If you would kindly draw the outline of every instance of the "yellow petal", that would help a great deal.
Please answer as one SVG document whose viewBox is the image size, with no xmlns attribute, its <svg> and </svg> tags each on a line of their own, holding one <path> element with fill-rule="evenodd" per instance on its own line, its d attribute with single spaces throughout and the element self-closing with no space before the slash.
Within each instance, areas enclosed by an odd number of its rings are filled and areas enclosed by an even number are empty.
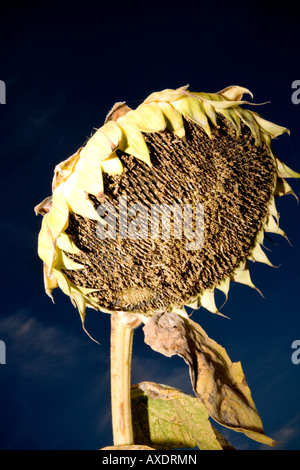
<svg viewBox="0 0 300 470">
<path fill-rule="evenodd" d="M 285 195 L 292 194 L 297 200 L 298 202 L 298 196 L 296 195 L 291 187 L 287 181 L 283 178 L 277 178 L 277 181 L 275 190 L 274 195 L 280 197 Z"/>
<path fill-rule="evenodd" d="M 104 172 L 110 175 L 118 175 L 122 174 L 123 170 L 123 165 L 116 153 L 113 153 L 109 158 L 101 162 L 101 166 Z"/>
<path fill-rule="evenodd" d="M 93 160 L 97 162 L 105 159 L 109 157 L 111 153 L 115 150 L 116 147 L 112 141 L 108 138 L 106 134 L 104 134 L 100 128 L 96 132 L 88 141 L 84 148 L 81 151 L 81 157 L 82 157 L 88 160 Z"/>
<path fill-rule="evenodd" d="M 57 280 L 60 288 L 66 295 L 70 296 L 71 292 L 71 282 L 66 275 L 62 273 L 59 269 L 55 268 L 53 268 L 53 273 Z"/>
<path fill-rule="evenodd" d="M 54 300 L 52 294 L 52 290 L 58 287 L 58 282 L 54 274 L 50 274 L 49 276 L 49 267 L 45 264 L 47 263 L 43 263 L 43 271 L 44 283 L 45 291 L 47 294 L 52 300 L 54 303 Z"/>
<path fill-rule="evenodd" d="M 220 95 L 216 93 L 198 92 L 190 92 L 186 91 L 186 94 L 189 94 L 189 96 L 192 96 L 197 98 L 204 102 L 204 101 L 209 103 L 211 101 L 224 101 L 224 98 L 220 96 Z"/>
<path fill-rule="evenodd" d="M 269 214 L 273 216 L 278 222 L 279 220 L 279 214 L 277 210 L 275 202 L 275 198 L 273 197 L 272 197 L 268 206 L 268 210 Z"/>
<path fill-rule="evenodd" d="M 180 316 L 184 318 L 189 318 L 187 313 L 185 307 L 180 307 L 182 308 L 176 307 L 175 306 L 172 308 L 172 312 L 175 313 Z"/>
<path fill-rule="evenodd" d="M 139 159 L 144 162 L 150 166 L 152 166 L 148 149 L 142 134 L 137 128 L 132 125 L 128 124 L 126 120 L 127 114 L 118 119 L 118 123 L 123 131 L 123 135 L 125 139 L 125 141 L 121 143 L 119 148 L 125 152 Z"/>
<path fill-rule="evenodd" d="M 162 101 L 163 102 L 158 102 L 158 105 L 164 114 L 167 124 L 167 128 L 172 132 L 178 137 L 180 138 L 184 137 L 185 133 L 185 131 L 182 117 L 181 113 L 176 110 L 170 103 Z"/>
<path fill-rule="evenodd" d="M 274 218 L 273 216 L 269 216 L 264 226 L 265 231 L 271 233 L 275 233 L 287 238 L 285 232 L 279 227 L 278 223 Z"/>
<path fill-rule="evenodd" d="M 58 187 L 53 194 L 52 199 L 52 205 L 50 210 L 48 214 L 46 214 L 48 226 L 51 232 L 53 237 L 53 241 L 56 242 L 56 240 L 62 231 L 63 232 L 67 227 L 68 225 L 68 219 L 69 213 L 68 206 L 61 190 L 61 185 L 59 189 Z"/>
<path fill-rule="evenodd" d="M 300 173 L 295 172 L 277 158 L 276 157 L 276 161 L 278 170 L 277 172 L 279 177 L 286 178 L 300 178 Z"/>
<path fill-rule="evenodd" d="M 273 138 L 275 138 L 280 135 L 281 135 L 285 132 L 290 132 L 287 128 L 277 125 L 271 122 L 266 120 L 263 118 L 258 114 L 252 111 L 249 111 L 253 116 L 256 121 L 261 128 Z"/>
<path fill-rule="evenodd" d="M 212 96 L 211 95 L 209 99 L 204 97 L 203 96 L 203 100 L 212 105 L 217 111 L 220 109 L 225 109 L 240 106 L 238 105 L 243 104 L 246 102 L 244 101 L 236 101 L 224 99 L 216 99 L 216 98 Z M 217 96 L 219 95 L 214 95 Z"/>
<path fill-rule="evenodd" d="M 76 262 L 67 257 L 67 255 L 63 252 L 61 252 L 62 266 L 65 269 L 70 270 L 74 270 L 83 269 L 84 267 L 84 265 Z M 59 261 L 58 262 L 59 264 Z"/>
<path fill-rule="evenodd" d="M 137 127 L 140 131 L 145 132 L 159 132 L 165 130 L 166 126 L 166 121 L 163 113 L 161 109 L 156 102 L 152 102 L 154 103 L 143 104 L 139 106 L 134 110 L 127 113 L 125 118 L 127 123 Z"/>
<path fill-rule="evenodd" d="M 236 86 L 229 86 L 218 92 L 218 94 L 230 100 L 240 101 L 243 97 L 243 94 L 249 94 L 253 99 L 253 94 L 246 88 L 238 86 L 234 85 Z"/>
<path fill-rule="evenodd" d="M 241 108 L 237 108 L 235 111 L 236 113 L 241 119 L 250 129 L 253 136 L 254 136 L 256 145 L 257 145 L 261 142 L 260 129 L 258 124 L 254 118 L 251 112 L 246 109 Z"/>
<path fill-rule="evenodd" d="M 113 143 L 116 148 L 119 144 L 122 139 L 122 131 L 116 121 L 110 120 L 101 127 L 101 132 Z"/>
<path fill-rule="evenodd" d="M 254 261 L 266 264 L 272 267 L 273 267 L 273 264 L 271 263 L 262 249 L 260 243 L 257 243 L 254 248 L 253 248 L 250 256 L 248 257 L 253 261 Z"/>
<path fill-rule="evenodd" d="M 58 185 L 59 186 L 63 181 L 65 181 L 72 172 L 78 160 L 79 160 L 81 148 L 79 150 L 67 159 L 62 162 L 55 167 L 54 176 L 52 183 L 52 191 L 54 191 Z"/>
<path fill-rule="evenodd" d="M 192 309 L 197 310 L 200 306 L 198 295 L 196 298 L 189 301 L 186 305 L 188 307 Z"/>
<path fill-rule="evenodd" d="M 213 313 L 219 313 L 215 303 L 214 293 L 214 289 L 210 290 L 208 290 L 204 291 L 204 293 L 200 295 L 200 301 L 202 306 L 208 310 Z"/>
<path fill-rule="evenodd" d="M 63 183 L 62 187 L 63 193 L 68 204 L 73 212 L 83 217 L 88 218 L 94 220 L 101 220 L 96 210 L 91 202 L 88 198 L 88 195 L 83 191 L 72 186 L 69 181 Z"/>
<path fill-rule="evenodd" d="M 61 233 L 57 240 L 57 245 L 60 249 L 69 253 L 75 254 L 79 254 L 81 252 L 80 251 L 76 246 L 74 243 L 66 233 Z"/>
<path fill-rule="evenodd" d="M 226 277 L 221 283 L 216 286 L 217 289 L 223 292 L 227 301 L 228 295 L 228 294 L 230 287 L 230 277 Z"/>
<path fill-rule="evenodd" d="M 86 301 L 83 295 L 82 296 L 79 292 L 73 291 L 71 295 L 71 297 L 75 302 L 81 318 L 82 324 L 84 324 L 85 320 Z"/>
<path fill-rule="evenodd" d="M 234 126 L 236 130 L 236 134 L 238 138 L 239 137 L 241 130 L 241 125 L 239 116 L 236 114 L 234 109 L 218 109 L 217 111 L 230 121 Z"/>
<path fill-rule="evenodd" d="M 170 89 L 166 89 L 159 92 L 155 92 L 148 96 L 144 102 L 144 103 L 155 102 L 166 101 L 171 102 L 180 98 L 187 89 L 188 85 L 182 87 L 175 90 Z"/>
<path fill-rule="evenodd" d="M 205 101 L 203 101 L 202 104 L 205 114 L 206 114 L 214 126 L 217 126 L 217 116 L 214 108 L 209 102 Z"/>
<path fill-rule="evenodd" d="M 92 194 L 96 196 L 101 192 L 103 192 L 103 182 L 101 165 L 98 161 L 90 160 L 84 159 L 86 158 L 81 158 L 77 164 L 76 169 L 73 173 L 69 178 L 67 184 L 77 189 L 79 189 L 89 194 Z"/>
<path fill-rule="evenodd" d="M 38 236 L 38 255 L 44 262 L 47 266 L 49 270 L 48 275 L 50 276 L 52 269 L 55 256 L 55 250 L 52 233 L 51 232 L 48 225 L 48 213 L 42 218 L 42 224 L 41 229 Z"/>
<path fill-rule="evenodd" d="M 178 111 L 200 125 L 211 138 L 211 132 L 209 124 L 202 104 L 200 100 L 190 97 L 183 97 L 171 103 L 174 108 Z"/>
<path fill-rule="evenodd" d="M 253 283 L 250 276 L 250 272 L 248 267 L 248 263 L 242 263 L 239 268 L 235 270 L 231 277 L 234 282 L 240 283 L 248 286 L 260 292 L 259 290 Z"/>
<path fill-rule="evenodd" d="M 78 291 L 84 295 L 87 295 L 94 292 L 99 291 L 99 289 L 91 288 L 87 288 L 80 286 L 76 286 L 76 288 Z"/>
</svg>

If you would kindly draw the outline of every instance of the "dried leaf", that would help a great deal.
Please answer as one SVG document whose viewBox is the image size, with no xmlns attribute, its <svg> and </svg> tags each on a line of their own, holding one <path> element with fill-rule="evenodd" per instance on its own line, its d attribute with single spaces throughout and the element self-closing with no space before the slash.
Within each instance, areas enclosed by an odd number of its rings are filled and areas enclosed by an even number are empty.
<svg viewBox="0 0 300 470">
<path fill-rule="evenodd" d="M 146 444 L 158 449 L 194 448 L 198 446 L 200 450 L 223 450 L 233 449 L 231 445 L 213 428 L 209 420 L 209 414 L 199 399 L 174 388 L 150 382 L 142 382 L 132 387 L 132 405 L 133 423 L 135 442 Z"/>
<path fill-rule="evenodd" d="M 183 358 L 189 366 L 191 379 L 195 394 L 201 400 L 211 417 L 222 425 L 239 432 L 243 433 L 254 440 L 270 446 L 276 445 L 275 441 L 265 435 L 262 423 L 251 396 L 250 390 L 246 382 L 240 363 L 232 363 L 224 348 L 210 338 L 198 324 L 189 319 L 185 319 L 173 313 L 154 314 L 144 327 L 145 341 L 152 349 L 170 357 L 176 354 Z"/>
</svg>

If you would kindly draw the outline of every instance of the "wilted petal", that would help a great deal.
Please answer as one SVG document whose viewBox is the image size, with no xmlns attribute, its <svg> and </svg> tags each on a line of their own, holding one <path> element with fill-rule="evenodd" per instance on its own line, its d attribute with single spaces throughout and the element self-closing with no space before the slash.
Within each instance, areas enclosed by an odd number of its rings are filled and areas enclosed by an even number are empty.
<svg viewBox="0 0 300 470">
<path fill-rule="evenodd" d="M 218 94 L 230 100 L 241 101 L 243 97 L 243 94 L 249 94 L 253 99 L 253 95 L 249 89 L 239 86 L 233 85 L 235 86 L 229 86 L 218 92 Z"/>
</svg>

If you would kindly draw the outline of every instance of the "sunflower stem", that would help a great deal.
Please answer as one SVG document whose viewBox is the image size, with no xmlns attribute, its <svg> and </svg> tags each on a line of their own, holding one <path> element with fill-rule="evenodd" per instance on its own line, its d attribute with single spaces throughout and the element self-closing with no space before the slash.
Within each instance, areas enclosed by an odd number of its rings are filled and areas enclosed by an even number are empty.
<svg viewBox="0 0 300 470">
<path fill-rule="evenodd" d="M 114 446 L 129 445 L 134 445 L 131 410 L 131 365 L 132 351 L 133 333 L 134 329 L 140 322 L 133 316 L 129 314 L 115 313 L 111 315 L 111 344 L 110 357 L 111 379 L 111 399 L 113 436 Z"/>
</svg>

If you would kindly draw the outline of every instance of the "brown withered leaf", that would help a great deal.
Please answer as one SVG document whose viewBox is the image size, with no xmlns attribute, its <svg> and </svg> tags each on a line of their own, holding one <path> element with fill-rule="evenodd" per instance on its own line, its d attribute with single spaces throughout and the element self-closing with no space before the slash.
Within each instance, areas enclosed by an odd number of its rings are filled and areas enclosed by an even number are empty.
<svg viewBox="0 0 300 470">
<path fill-rule="evenodd" d="M 175 355 L 182 357 L 188 365 L 192 384 L 195 395 L 201 400 L 211 417 L 218 423 L 235 431 L 243 433 L 254 440 L 270 446 L 277 445 L 275 441 L 265 435 L 262 423 L 252 398 L 240 362 L 232 363 L 225 349 L 213 340 L 209 338 L 200 325 L 189 319 L 184 318 L 174 313 L 158 313 L 150 318 L 143 328 L 146 343 L 154 350 L 168 357 Z"/>
</svg>

